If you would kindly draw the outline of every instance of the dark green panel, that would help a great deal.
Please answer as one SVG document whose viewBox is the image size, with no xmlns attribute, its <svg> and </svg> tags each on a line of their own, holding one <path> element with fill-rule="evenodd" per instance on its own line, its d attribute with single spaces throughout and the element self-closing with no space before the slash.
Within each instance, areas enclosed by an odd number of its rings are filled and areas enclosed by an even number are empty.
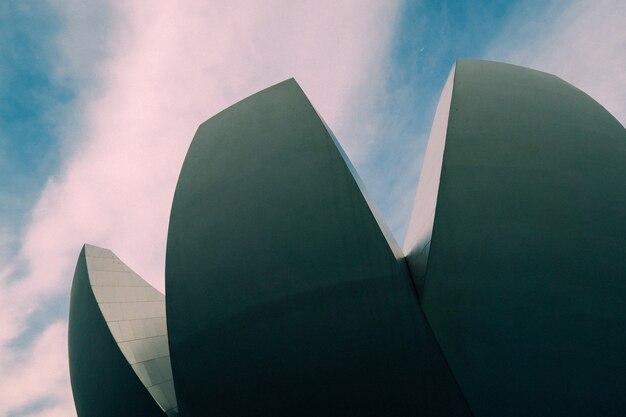
<svg viewBox="0 0 626 417">
<path fill-rule="evenodd" d="M 71 292 L 69 323 L 69 361 L 72 390 L 77 411 L 79 417 L 166 417 L 152 398 L 120 351 L 110 332 L 98 306 L 90 285 L 85 256 L 84 246 L 78 259 Z"/>
<path fill-rule="evenodd" d="M 174 378 L 181 416 L 405 416 L 424 415 L 435 416 L 468 415 L 467 408 L 423 318 L 404 265 L 399 263 L 331 136 L 298 85 L 290 79 L 239 102 L 201 125 L 187 154 L 175 194 L 169 228 L 166 268 L 167 318 Z"/>
<path fill-rule="evenodd" d="M 581 91 L 551 75 L 510 65 L 480 61 L 464 60 L 457 63 L 436 212 L 422 303 L 424 312 L 472 409 L 477 416 L 626 416 L 626 131 L 606 110 Z"/>
</svg>

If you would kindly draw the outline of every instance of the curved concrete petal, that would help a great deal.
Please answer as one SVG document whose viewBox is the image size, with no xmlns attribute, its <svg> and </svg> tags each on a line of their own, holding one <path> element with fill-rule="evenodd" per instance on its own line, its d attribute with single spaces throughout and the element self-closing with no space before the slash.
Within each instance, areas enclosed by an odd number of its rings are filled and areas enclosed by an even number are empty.
<svg viewBox="0 0 626 417">
<path fill-rule="evenodd" d="M 626 411 L 626 216 L 626 131 L 603 107 L 579 90 L 553 75 L 507 64 L 461 59 L 456 66 L 429 256 L 422 295 L 422 308 L 474 413 L 479 416 L 500 416 L 623 415 Z"/>
<path fill-rule="evenodd" d="M 288 80 L 254 95 L 221 112 L 200 126 L 187 153 L 175 194 L 169 228 L 166 269 L 167 312 L 174 377 L 181 415 L 362 416 L 465 415 L 469 412 L 424 319 L 405 266 L 389 242 L 331 134 L 294 80 Z"/>
<path fill-rule="evenodd" d="M 155 415 L 176 415 L 177 407 L 170 364 L 165 315 L 165 297 L 131 270 L 109 250 L 86 244 L 80 254 L 74 280 L 70 308 L 70 366 L 72 385 L 78 413 L 82 417 L 105 415 Z"/>
</svg>

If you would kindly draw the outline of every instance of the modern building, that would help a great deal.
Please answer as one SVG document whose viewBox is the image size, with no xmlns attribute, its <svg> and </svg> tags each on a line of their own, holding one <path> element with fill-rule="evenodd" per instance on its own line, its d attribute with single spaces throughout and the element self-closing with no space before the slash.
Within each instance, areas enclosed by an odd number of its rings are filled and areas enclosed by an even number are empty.
<svg viewBox="0 0 626 417">
<path fill-rule="evenodd" d="M 71 380 L 78 416 L 176 416 L 177 404 L 172 375 L 168 343 L 164 296 L 135 273 L 109 250 L 85 244 L 80 254 L 72 286 L 69 329 L 69 349 Z"/>
<path fill-rule="evenodd" d="M 626 130 L 604 108 L 576 88 L 549 74 L 496 62 L 459 60 L 453 68 L 439 102 L 428 145 L 404 252 L 394 241 L 339 144 L 294 80 L 283 81 L 228 108 L 199 126 L 183 165 L 172 206 L 166 256 L 166 297 L 156 291 L 107 250 L 86 245 L 80 255 L 72 287 L 69 342 L 72 387 L 79 416 L 472 416 L 626 415 Z"/>
</svg>

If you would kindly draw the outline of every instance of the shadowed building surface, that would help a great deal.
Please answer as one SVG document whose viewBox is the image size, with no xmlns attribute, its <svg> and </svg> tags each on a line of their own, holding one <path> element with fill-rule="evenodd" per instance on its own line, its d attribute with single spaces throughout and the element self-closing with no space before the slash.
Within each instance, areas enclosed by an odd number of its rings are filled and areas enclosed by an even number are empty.
<svg viewBox="0 0 626 417">
<path fill-rule="evenodd" d="M 176 416 L 176 398 L 173 385 L 166 330 L 164 296 L 151 286 L 124 264 L 109 250 L 86 244 L 79 257 L 71 294 L 69 334 L 70 366 L 71 377 L 77 410 L 80 416 L 165 416 L 163 410 L 170 416 Z"/>
<path fill-rule="evenodd" d="M 406 269 L 395 257 L 390 236 L 386 239 L 335 141 L 297 84 L 290 79 L 241 102 L 210 119 L 198 129 L 183 166 L 174 199 L 169 230 L 166 269 L 167 314 L 174 374 L 182 415 L 345 415 L 400 416 L 422 408 L 424 415 L 463 415 L 469 413 L 422 315 Z"/>
<path fill-rule="evenodd" d="M 440 182 L 435 188 L 436 207 L 430 252 L 421 294 L 421 306 L 474 413 L 478 416 L 501 416 L 622 415 L 626 414 L 626 162 L 626 132 L 616 119 L 587 95 L 553 75 L 505 64 L 472 60 L 460 60 L 450 80 L 451 100 L 439 108 L 436 120 L 448 118 L 447 128 L 430 139 L 440 143 L 427 151 L 426 158 L 443 158 L 442 162 L 425 161 L 424 168 L 439 166 Z M 413 238 L 421 219 L 413 219 L 408 240 Z M 417 194 L 415 203 L 418 207 L 427 197 Z M 408 256 L 410 265 L 418 251 L 413 250 Z"/>
<path fill-rule="evenodd" d="M 406 259 L 386 229 L 339 144 L 293 79 L 262 91 L 221 112 L 200 126 L 188 151 L 174 196 L 167 246 L 166 273 L 167 302 L 109 251 L 87 245 L 79 258 L 72 291 L 70 318 L 70 357 L 72 384 L 80 417 L 107 415 L 147 416 L 179 413 L 180 417 L 221 416 L 406 416 L 621 415 L 626 413 L 626 308 L 626 215 L 626 137 L 623 126 L 588 96 L 554 76 L 510 65 L 482 61 L 459 60 L 445 85 L 434 121 L 407 238 Z M 106 281 L 116 290 L 97 289 Z M 127 281 L 110 278 L 124 272 Z M 132 281 L 146 290 L 130 290 Z"/>
</svg>

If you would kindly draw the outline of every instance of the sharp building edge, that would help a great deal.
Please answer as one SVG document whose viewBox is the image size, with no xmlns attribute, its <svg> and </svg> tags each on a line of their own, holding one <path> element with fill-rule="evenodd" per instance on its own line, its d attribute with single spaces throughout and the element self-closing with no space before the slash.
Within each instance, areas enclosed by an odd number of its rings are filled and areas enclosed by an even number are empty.
<svg viewBox="0 0 626 417">
<path fill-rule="evenodd" d="M 408 411 L 427 407 L 429 415 L 468 415 L 465 404 L 421 312 L 405 268 L 399 263 L 377 220 L 329 132 L 296 82 L 291 79 L 247 98 L 205 122 L 196 133 L 179 177 L 170 219 L 166 264 L 167 314 L 175 382 L 182 415 L 285 415 L 318 416 L 373 415 L 404 416 Z"/>
<path fill-rule="evenodd" d="M 435 210 L 431 222 L 429 254 L 418 261 L 419 251 L 409 247 L 409 265 L 419 264 L 422 308 L 469 403 L 476 416 L 518 415 L 533 416 L 588 415 L 623 415 L 626 411 L 626 244 L 626 132 L 619 122 L 588 95 L 553 75 L 513 65 L 475 60 L 459 60 L 456 65 L 450 100 L 442 111 L 448 112 L 443 151 L 432 155 L 440 160 Z M 426 160 L 423 167 L 433 166 L 432 161 Z M 423 204 L 418 193 L 415 205 Z"/>
<path fill-rule="evenodd" d="M 79 258 L 74 278 L 70 303 L 69 345 L 71 379 L 79 415 L 96 416 L 105 415 L 130 416 L 134 415 L 177 416 L 177 403 L 173 385 L 165 317 L 165 297 L 134 272 L 109 250 L 85 244 Z"/>
<path fill-rule="evenodd" d="M 293 79 L 274 85 L 222 111 L 199 127 L 184 162 L 173 201 L 167 245 L 165 297 L 128 268 L 109 250 L 86 245 L 80 253 L 72 287 L 69 337 L 71 381 L 79 417 L 110 416 L 368 416 L 610 416 L 626 414 L 626 229 L 626 132 L 606 110 L 582 92 L 554 76 L 514 65 L 474 60 L 458 60 L 450 73 L 435 114 L 403 254 L 399 249 L 335 137 Z"/>
</svg>

